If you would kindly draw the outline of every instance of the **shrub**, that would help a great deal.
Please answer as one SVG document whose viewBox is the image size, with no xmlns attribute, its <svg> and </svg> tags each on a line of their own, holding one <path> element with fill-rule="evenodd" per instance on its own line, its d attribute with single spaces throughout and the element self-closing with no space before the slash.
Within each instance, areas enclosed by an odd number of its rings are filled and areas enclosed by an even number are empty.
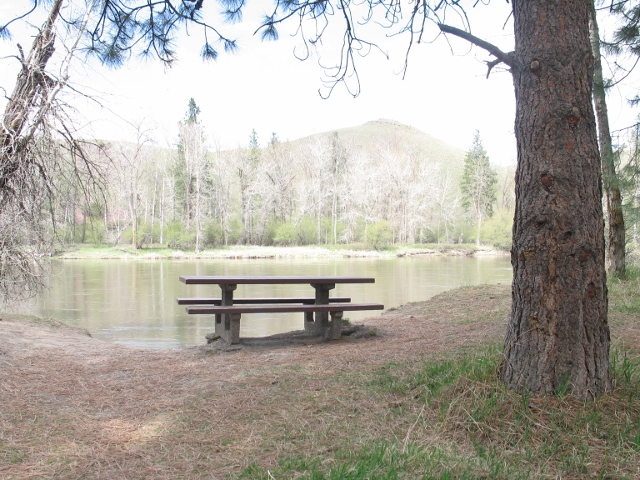
<svg viewBox="0 0 640 480">
<path fill-rule="evenodd" d="M 286 222 L 278 225 L 275 229 L 275 233 L 273 239 L 274 244 L 284 246 L 288 246 L 296 244 L 296 230 L 295 225 L 291 222 Z"/>
<path fill-rule="evenodd" d="M 389 222 L 382 220 L 384 221 L 378 221 L 369 226 L 367 234 L 367 244 L 376 250 L 381 250 L 393 242 L 393 232 Z"/>
<path fill-rule="evenodd" d="M 218 220 L 209 220 L 204 226 L 204 241 L 205 245 L 209 246 L 224 245 L 224 233 L 223 228 L 221 224 Z"/>
<path fill-rule="evenodd" d="M 166 228 L 165 235 L 168 247 L 174 249 L 184 249 L 194 245 L 195 241 L 195 233 L 187 232 L 183 223 L 176 220 L 173 220 L 168 223 Z"/>
<path fill-rule="evenodd" d="M 317 243 L 317 222 L 312 217 L 304 216 L 299 222 L 297 228 L 297 232 L 298 241 L 300 245 L 311 245 Z"/>
<path fill-rule="evenodd" d="M 481 229 L 481 241 L 484 243 L 490 244 L 496 247 L 505 250 L 511 249 L 513 214 L 512 210 L 500 209 L 491 217 L 486 219 Z"/>
</svg>

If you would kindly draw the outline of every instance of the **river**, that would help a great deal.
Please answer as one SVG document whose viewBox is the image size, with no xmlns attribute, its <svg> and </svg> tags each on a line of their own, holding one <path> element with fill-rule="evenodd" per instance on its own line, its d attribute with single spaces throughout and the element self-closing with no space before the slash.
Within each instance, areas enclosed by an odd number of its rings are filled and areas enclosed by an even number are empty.
<svg viewBox="0 0 640 480">
<path fill-rule="evenodd" d="M 176 297 L 197 297 L 220 296 L 218 286 L 187 286 L 178 281 L 179 275 L 342 275 L 375 277 L 375 284 L 344 284 L 331 291 L 332 296 L 350 296 L 353 302 L 364 303 L 370 302 L 383 303 L 387 309 L 410 302 L 425 300 L 439 293 L 459 286 L 492 283 L 510 284 L 512 275 L 508 256 L 449 257 L 423 256 L 401 258 L 323 259 L 178 260 L 70 260 L 54 262 L 54 275 L 49 282 L 49 288 L 42 296 L 22 307 L 21 312 L 53 318 L 87 329 L 94 337 L 135 347 L 159 349 L 175 348 L 203 344 L 205 335 L 213 330 L 213 318 L 209 316 L 187 315 L 183 307 L 176 304 Z M 264 336 L 303 328 L 303 314 L 257 314 L 243 316 L 240 336 Z M 312 286 L 282 286 L 240 285 L 235 296 L 314 296 Z M 353 321 L 380 313 L 375 312 L 349 312 L 346 316 Z"/>
</svg>

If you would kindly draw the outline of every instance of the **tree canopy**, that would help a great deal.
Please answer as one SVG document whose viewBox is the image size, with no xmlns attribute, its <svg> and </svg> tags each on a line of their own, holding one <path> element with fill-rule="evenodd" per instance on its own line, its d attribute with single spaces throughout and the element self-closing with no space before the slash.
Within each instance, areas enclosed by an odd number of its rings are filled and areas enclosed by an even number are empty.
<svg viewBox="0 0 640 480">
<path fill-rule="evenodd" d="M 406 4 L 399 0 L 368 0 L 364 2 L 349 0 L 289 0 L 258 4 L 244 0 L 129 0 L 64 0 L 61 15 L 69 29 L 77 28 L 87 8 L 90 13 L 82 44 L 86 53 L 111 66 L 117 67 L 133 56 L 154 57 L 170 65 L 180 56 L 175 43 L 181 31 L 186 31 L 200 39 L 200 56 L 206 60 L 216 60 L 221 53 L 236 53 L 243 46 L 243 39 L 232 37 L 236 34 L 233 25 L 251 20 L 251 31 L 264 40 L 278 40 L 284 26 L 289 34 L 291 26 L 298 43 L 293 54 L 300 59 L 308 59 L 316 47 L 328 36 L 340 38 L 341 45 L 337 47 L 333 58 L 323 60 L 325 93 L 328 95 L 336 84 L 344 82 L 352 94 L 357 95 L 361 89 L 357 67 L 360 59 L 374 50 L 386 56 L 385 42 L 402 37 L 406 48 L 405 69 L 413 45 L 431 42 L 439 36 L 443 26 L 453 28 L 450 32 L 462 32 L 470 29 L 468 11 L 477 5 L 463 5 L 455 0 L 417 2 Z M 32 0 L 31 7 L 21 15 L 0 26 L 0 37 L 9 38 L 13 24 L 35 10 L 46 9 L 49 4 L 46 0 Z M 509 57 L 492 45 L 490 53 L 501 60 L 507 62 Z"/>
</svg>

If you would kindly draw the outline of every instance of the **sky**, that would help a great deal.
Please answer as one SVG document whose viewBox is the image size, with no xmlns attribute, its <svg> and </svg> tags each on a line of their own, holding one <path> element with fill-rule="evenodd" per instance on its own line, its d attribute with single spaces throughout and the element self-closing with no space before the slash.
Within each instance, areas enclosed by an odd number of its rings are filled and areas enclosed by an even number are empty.
<svg viewBox="0 0 640 480">
<path fill-rule="evenodd" d="M 159 62 L 133 58 L 116 71 L 80 57 L 72 65 L 71 81 L 74 88 L 93 97 L 97 101 L 71 100 L 77 106 L 83 134 L 109 140 L 134 140 L 137 125 L 162 146 L 176 144 L 177 124 L 185 115 L 190 97 L 194 98 L 201 111 L 200 117 L 212 148 L 233 148 L 247 145 L 252 129 L 256 130 L 261 145 L 266 145 L 273 132 L 283 141 L 381 119 L 394 120 L 414 127 L 463 150 L 468 150 L 477 128 L 491 160 L 498 164 L 515 164 L 516 149 L 513 131 L 515 104 L 511 75 L 503 68 L 496 68 L 486 79 L 488 54 L 458 39 L 432 36 L 429 41 L 412 47 L 406 74 L 402 76 L 407 44 L 406 38 L 387 38 L 385 29 L 371 25 L 389 59 L 375 50 L 359 60 L 360 94 L 354 99 L 343 85 L 338 85 L 327 100 L 321 97 L 323 70 L 319 64 L 333 65 L 340 32 L 329 32 L 322 45 L 305 61 L 298 60 L 293 53 L 298 41 L 282 30 L 278 42 L 263 42 L 252 34 L 261 15 L 263 2 L 253 2 L 242 24 L 229 27 L 241 46 L 237 54 L 221 53 L 216 62 L 204 62 L 199 58 L 200 36 L 193 30 L 177 39 L 178 62 L 168 70 Z M 469 10 L 473 33 L 508 52 L 513 46 L 508 2 L 493 2 Z M 14 28 L 12 41 L 0 41 L 0 85 L 11 91 L 18 63 L 6 57 L 16 54 L 16 41 L 27 47 L 33 30 Z M 633 122 L 622 91 L 609 97 L 612 128 L 619 128 Z M 2 23 L 17 11 L 23 11 L 28 1 L 0 3 L 0 19 Z M 205 1 L 205 6 L 215 7 L 214 3 Z"/>
</svg>

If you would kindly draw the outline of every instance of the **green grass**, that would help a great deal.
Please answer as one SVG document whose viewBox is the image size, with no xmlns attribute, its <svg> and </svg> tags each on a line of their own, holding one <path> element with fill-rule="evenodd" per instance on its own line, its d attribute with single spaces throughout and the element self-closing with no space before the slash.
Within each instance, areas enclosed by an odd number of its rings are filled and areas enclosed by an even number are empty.
<svg viewBox="0 0 640 480">
<path fill-rule="evenodd" d="M 640 314 L 640 268 L 630 264 L 627 268 L 627 274 L 625 279 L 612 278 L 609 282 L 609 295 L 610 311 L 614 311 L 635 314 Z"/>
<path fill-rule="evenodd" d="M 389 363 L 371 371 L 355 385 L 352 378 L 344 374 L 340 381 L 351 382 L 350 388 L 364 389 L 364 394 L 390 399 L 390 407 L 379 412 L 380 416 L 407 417 L 406 430 L 390 437 L 349 442 L 341 441 L 328 451 L 310 451 L 303 455 L 282 457 L 276 467 L 268 469 L 253 464 L 238 478 L 265 479 L 297 478 L 312 479 L 444 479 L 485 478 L 530 479 L 543 477 L 574 478 L 593 476 L 601 478 L 632 478 L 637 475 L 640 462 L 640 359 L 615 349 L 612 354 L 615 389 L 596 401 L 583 403 L 560 393 L 554 397 L 535 399 L 507 391 L 495 374 L 500 358 L 500 349 L 496 346 L 474 353 L 470 352 L 438 361 L 423 361 L 418 364 Z"/>
<path fill-rule="evenodd" d="M 464 479 L 487 478 L 510 479 L 565 478 L 638 478 L 640 474 L 640 353 L 626 346 L 623 340 L 613 345 L 610 355 L 614 389 L 594 401 L 584 402 L 574 399 L 561 389 L 553 397 L 535 398 L 508 391 L 496 375 L 501 356 L 501 346 L 468 348 L 436 360 L 390 362 L 359 375 L 357 379 L 347 373 L 336 378 L 350 393 L 352 399 L 377 398 L 379 420 L 372 425 L 353 423 L 350 440 L 343 435 L 330 449 L 284 454 L 275 466 L 268 468 L 255 464 L 248 467 L 238 478 L 273 479 Z M 612 320 L 617 326 L 637 322 L 640 311 L 640 270 L 632 267 L 626 280 L 612 279 L 610 283 L 610 311 L 624 313 Z M 383 431 L 382 424 L 398 425 L 393 432 L 382 435 L 362 435 L 368 429 Z"/>
</svg>

